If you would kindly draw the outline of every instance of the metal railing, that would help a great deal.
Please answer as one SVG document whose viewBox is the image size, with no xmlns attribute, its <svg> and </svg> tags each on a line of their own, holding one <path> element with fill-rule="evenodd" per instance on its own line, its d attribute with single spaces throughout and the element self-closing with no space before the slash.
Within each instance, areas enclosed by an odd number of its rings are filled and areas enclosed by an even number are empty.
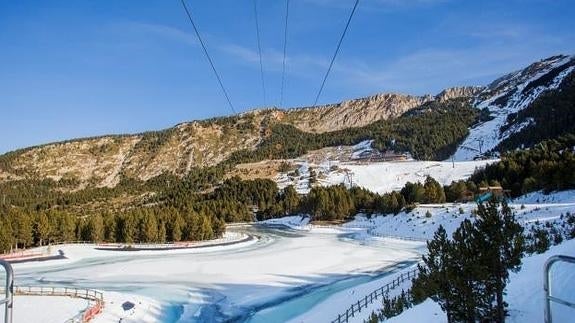
<svg viewBox="0 0 575 323">
<path fill-rule="evenodd" d="M 12 266 L 6 261 L 0 259 L 0 266 L 4 267 L 6 274 L 6 280 L 4 290 L 5 298 L 0 300 L 0 305 L 5 305 L 5 309 L 4 322 L 7 323 L 12 323 L 13 294 L 13 282 L 14 278 Z"/>
<path fill-rule="evenodd" d="M 68 297 L 84 299 L 93 303 L 86 309 L 82 315 L 81 322 L 88 322 L 101 312 L 104 307 L 104 300 L 103 293 L 95 290 L 87 289 L 60 287 L 32 286 L 12 286 L 11 296 L 37 296 Z M 8 289 L 0 288 L 0 294 Z M 11 315 L 9 320 L 5 323 L 11 323 Z"/>
<path fill-rule="evenodd" d="M 400 240 L 414 241 L 419 242 L 426 242 L 429 241 L 425 238 L 413 237 L 401 235 L 395 235 L 375 232 L 374 230 L 369 230 L 366 232 L 370 235 L 383 238 L 388 238 Z"/>
<path fill-rule="evenodd" d="M 555 302 L 575 309 L 575 303 L 570 302 L 556 297 L 551 294 L 551 281 L 550 272 L 551 268 L 555 263 L 560 262 L 565 262 L 575 264 L 575 257 L 573 257 L 562 255 L 556 255 L 549 258 L 546 262 L 544 266 L 544 280 L 545 302 L 544 317 L 545 315 L 545 323 L 552 323 L 551 302 Z"/>
<path fill-rule="evenodd" d="M 330 322 L 333 323 L 345 323 L 349 322 L 349 319 L 355 317 L 356 313 L 360 313 L 362 309 L 368 308 L 368 303 L 371 304 L 379 298 L 388 295 L 390 291 L 391 291 L 405 281 L 415 278 L 418 272 L 417 268 L 401 274 L 397 278 L 372 292 L 364 297 L 353 304 L 343 313 L 338 314 L 337 318 Z"/>
<path fill-rule="evenodd" d="M 87 289 L 60 287 L 34 286 L 13 286 L 14 295 L 20 296 L 66 296 L 75 298 L 79 298 L 91 301 L 103 301 L 103 293 L 95 290 Z"/>
</svg>

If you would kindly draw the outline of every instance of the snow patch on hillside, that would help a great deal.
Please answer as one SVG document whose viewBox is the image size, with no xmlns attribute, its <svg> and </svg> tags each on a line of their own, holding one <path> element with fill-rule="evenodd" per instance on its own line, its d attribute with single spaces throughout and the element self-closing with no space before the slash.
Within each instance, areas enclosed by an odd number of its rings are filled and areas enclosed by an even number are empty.
<svg viewBox="0 0 575 323">
<path fill-rule="evenodd" d="M 569 62 L 574 57 L 570 56 L 565 56 L 557 58 L 533 75 L 525 74 L 524 71 L 511 74 L 506 77 L 493 86 L 502 88 L 498 93 L 475 103 L 477 109 L 487 108 L 494 119 L 480 124 L 470 129 L 470 133 L 454 154 L 453 158 L 459 161 L 468 160 L 472 160 L 495 148 L 500 142 L 529 124 L 526 123 L 518 125 L 502 134 L 500 133 L 500 129 L 506 124 L 508 116 L 526 108 L 544 92 L 548 90 L 557 89 L 565 77 L 575 70 L 575 66 L 568 67 L 556 76 L 548 86 L 538 86 L 529 90 L 526 95 L 522 92 L 531 83 L 537 80 L 554 69 Z M 497 100 L 509 96 L 509 98 L 504 106 L 498 105 Z M 489 91 L 489 88 L 484 91 Z"/>
<path fill-rule="evenodd" d="M 299 230 L 308 230 L 312 227 L 309 226 L 310 217 L 305 215 L 297 215 L 293 216 L 286 216 L 286 217 L 270 219 L 258 222 L 258 224 L 269 225 L 280 225 Z"/>
<path fill-rule="evenodd" d="M 452 182 L 469 178 L 476 170 L 498 160 L 477 160 L 479 161 L 449 162 L 425 161 L 402 161 L 367 163 L 343 163 L 332 161 L 328 161 L 318 164 L 312 164 L 305 161 L 294 161 L 298 166 L 298 176 L 293 176 L 286 173 L 280 174 L 276 179 L 279 188 L 282 189 L 291 184 L 301 195 L 310 192 L 310 179 L 311 169 L 316 175 L 317 185 L 328 186 L 342 184 L 347 187 L 356 186 L 364 188 L 377 193 L 386 193 L 399 190 L 408 182 L 424 182 L 427 176 L 431 176 L 445 186 Z"/>
<path fill-rule="evenodd" d="M 363 153 L 374 151 L 373 150 L 372 145 L 374 141 L 375 140 L 366 140 L 357 144 L 352 147 L 353 150 L 351 155 L 351 159 L 359 159 Z"/>
</svg>

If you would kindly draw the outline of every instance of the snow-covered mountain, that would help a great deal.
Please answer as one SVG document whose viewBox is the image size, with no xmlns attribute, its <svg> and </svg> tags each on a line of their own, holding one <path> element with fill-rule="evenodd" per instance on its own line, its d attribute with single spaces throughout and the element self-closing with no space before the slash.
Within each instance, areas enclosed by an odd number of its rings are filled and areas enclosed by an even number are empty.
<svg viewBox="0 0 575 323">
<path fill-rule="evenodd" d="M 520 122 L 508 124 L 508 117 L 526 108 L 544 92 L 558 88 L 565 77 L 575 70 L 575 56 L 558 55 L 536 62 L 521 70 L 508 74 L 494 81 L 475 96 L 474 104 L 476 108 L 488 110 L 491 116 L 490 120 L 481 123 L 470 129 L 470 134 L 459 147 L 454 155 L 454 160 L 471 160 L 489 154 L 497 154 L 492 150 L 504 139 L 530 125 L 533 120 L 524 120 Z"/>
</svg>

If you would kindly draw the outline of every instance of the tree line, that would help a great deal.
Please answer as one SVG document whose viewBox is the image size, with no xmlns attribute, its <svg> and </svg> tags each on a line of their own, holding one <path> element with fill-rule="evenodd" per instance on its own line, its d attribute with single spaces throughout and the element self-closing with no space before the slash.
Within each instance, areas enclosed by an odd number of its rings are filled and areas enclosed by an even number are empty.
<svg viewBox="0 0 575 323">
<path fill-rule="evenodd" d="M 221 237 L 225 230 L 225 224 L 223 220 L 211 213 L 183 212 L 174 208 L 156 207 L 149 208 L 138 208 L 119 213 L 104 213 L 81 217 L 66 211 L 51 211 L 33 212 L 17 209 L 8 209 L 0 219 L 0 253 L 16 249 L 47 245 L 51 243 L 78 241 L 130 243 L 157 243 L 200 240 L 206 240 Z"/>
</svg>

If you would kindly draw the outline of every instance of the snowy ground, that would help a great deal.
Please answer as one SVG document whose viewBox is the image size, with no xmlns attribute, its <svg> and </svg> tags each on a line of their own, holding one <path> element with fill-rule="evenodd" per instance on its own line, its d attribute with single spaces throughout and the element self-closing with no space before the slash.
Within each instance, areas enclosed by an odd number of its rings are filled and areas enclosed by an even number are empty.
<svg viewBox="0 0 575 323">
<path fill-rule="evenodd" d="M 138 295 L 112 292 L 105 292 L 105 307 L 102 313 L 98 315 L 90 322 L 97 323 L 119 322 L 126 323 L 153 322 L 161 322 L 169 318 L 169 313 L 164 313 L 163 309 L 164 305 L 158 301 Z M 126 302 L 130 302 L 135 305 L 133 309 L 125 311 L 121 306 Z"/>
<path fill-rule="evenodd" d="M 546 253 L 531 256 L 524 258 L 521 270 L 517 273 L 511 273 L 505 300 L 509 303 L 509 315 L 508 322 L 519 323 L 544 322 L 544 305 L 543 270 L 545 261 L 553 255 L 564 255 L 575 256 L 575 240 L 569 240 L 557 246 L 552 247 Z M 441 323 L 447 322 L 446 316 L 437 303 L 429 300 L 406 311 L 400 315 L 385 322 L 418 322 Z M 556 264 L 552 272 L 553 283 L 551 287 L 554 295 L 571 302 L 575 302 L 575 264 Z M 552 304 L 553 322 L 573 322 L 574 310 L 562 305 Z"/>
<path fill-rule="evenodd" d="M 404 248 L 407 243 L 413 247 L 418 246 L 423 253 L 424 245 L 423 240 L 430 239 L 441 223 L 451 234 L 464 219 L 474 219 L 470 212 L 477 207 L 474 203 L 462 204 L 421 205 L 409 213 L 401 213 L 397 215 L 367 217 L 360 215 L 353 221 L 344 224 L 342 229 L 352 233 L 350 238 L 367 242 L 387 240 L 389 245 L 394 244 L 399 248 Z M 510 206 L 516 212 L 518 220 L 528 227 L 537 223 L 541 225 L 547 222 L 559 221 L 561 214 L 575 213 L 575 190 L 554 193 L 547 195 L 540 192 L 531 193 L 510 202 Z M 374 290 L 395 278 L 401 272 L 406 272 L 409 268 L 404 268 L 398 272 L 335 294 L 325 300 L 320 304 L 294 319 L 293 322 L 315 322 L 335 319 L 338 313 L 343 311 L 349 306 Z M 417 307 L 425 313 L 407 311 L 404 316 L 394 322 L 445 322 L 445 317 L 436 303 L 429 301 Z M 335 229 L 316 226 L 309 224 L 307 218 L 297 216 L 271 220 L 275 223 L 281 223 L 295 229 L 313 231 Z M 363 322 L 372 311 L 381 308 L 380 304 L 374 303 L 367 309 L 357 314 L 351 322 Z M 517 310 L 515 322 L 520 322 L 533 314 L 522 314 L 524 310 Z M 408 288 L 410 284 L 406 283 L 389 294 L 392 296 Z M 517 291 L 518 300 L 525 299 L 525 301 L 533 297 L 533 292 L 527 297 L 519 296 L 523 291 Z M 539 280 L 542 273 L 540 269 L 534 277 L 529 276 L 523 280 L 535 279 Z M 568 254 L 575 255 L 575 248 L 571 248 Z M 527 280 L 515 286 L 528 285 Z M 534 311 L 540 315 L 540 310 L 535 307 Z M 409 240 L 401 242 L 401 239 L 415 239 L 415 241 Z M 333 313 L 330 318 L 324 313 Z M 536 322 L 541 321 L 536 319 L 531 321 Z M 464 214 L 459 214 L 462 209 Z M 425 216 L 429 212 L 430 217 Z M 573 279 L 571 287 L 575 283 Z M 339 309 L 334 312 L 333 308 Z"/>
<path fill-rule="evenodd" d="M 45 323 L 61 323 L 71 319 L 77 319 L 80 323 L 83 311 L 88 307 L 88 301 L 86 300 L 68 297 L 51 297 L 29 296 L 16 296 L 14 299 L 14 304 L 13 321 L 16 323 L 40 322 Z M 4 319 L 4 305 L 0 306 L 0 318 Z"/>
<path fill-rule="evenodd" d="M 365 164 L 353 163 L 342 163 L 329 161 L 319 164 L 311 164 L 305 161 L 294 161 L 299 167 L 299 176 L 290 178 L 287 173 L 281 174 L 275 179 L 281 189 L 292 184 L 299 193 L 308 193 L 310 188 L 309 183 L 310 167 L 318 174 L 318 183 L 325 186 L 341 184 L 348 186 L 352 185 L 362 187 L 378 193 L 385 193 L 401 189 L 408 182 L 424 182 L 427 176 L 431 176 L 442 184 L 446 185 L 455 181 L 469 178 L 477 168 L 481 168 L 488 164 L 495 162 L 497 160 L 482 160 L 478 161 L 454 162 L 418 161 L 405 161 L 383 162 Z"/>
<path fill-rule="evenodd" d="M 474 203 L 449 203 L 443 204 L 420 205 L 408 213 L 404 212 L 394 215 L 369 217 L 360 215 L 353 221 L 343 224 L 349 228 L 366 228 L 366 236 L 396 237 L 423 240 L 430 239 L 439 226 L 443 225 L 448 233 L 452 233 L 464 219 L 475 219 L 471 212 L 478 207 Z M 540 192 L 532 193 L 518 199 L 510 201 L 509 204 L 516 214 L 518 220 L 524 224 L 543 223 L 560 219 L 561 214 L 575 213 L 575 190 L 546 194 Z"/>
</svg>

